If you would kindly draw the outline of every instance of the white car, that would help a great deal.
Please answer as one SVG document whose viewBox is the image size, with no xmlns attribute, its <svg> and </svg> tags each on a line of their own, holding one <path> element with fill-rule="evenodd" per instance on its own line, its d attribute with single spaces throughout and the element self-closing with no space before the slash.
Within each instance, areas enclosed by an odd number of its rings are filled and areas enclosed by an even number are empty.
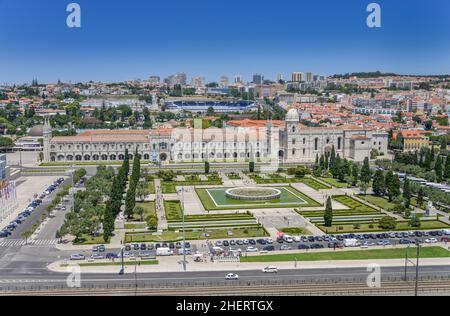
<svg viewBox="0 0 450 316">
<path fill-rule="evenodd" d="M 85 260 L 85 256 L 81 254 L 74 254 L 70 255 L 70 260 Z"/>
<path fill-rule="evenodd" d="M 244 239 L 243 241 L 244 245 L 248 245 L 249 244 L 249 240 L 248 239 Z"/>
<path fill-rule="evenodd" d="M 99 260 L 104 259 L 104 256 L 103 255 L 93 254 L 89 257 L 94 260 Z"/>
<path fill-rule="evenodd" d="M 250 246 L 246 248 L 246 251 L 249 252 L 258 252 L 258 249 L 256 247 Z"/>
<path fill-rule="evenodd" d="M 439 241 L 435 238 L 429 238 L 425 240 L 425 243 L 436 243 Z"/>
<path fill-rule="evenodd" d="M 282 245 L 280 248 L 280 250 L 291 250 L 292 248 L 291 247 L 286 245 Z"/>
<path fill-rule="evenodd" d="M 226 280 L 237 280 L 239 279 L 239 275 L 234 273 L 228 273 L 225 277 Z"/>
<path fill-rule="evenodd" d="M 263 267 L 262 272 L 267 273 L 276 273 L 278 272 L 278 268 L 277 267 L 269 266 L 264 268 Z"/>
<path fill-rule="evenodd" d="M 272 244 L 273 243 L 273 239 L 271 238 L 267 238 L 266 241 L 268 244 Z"/>
<path fill-rule="evenodd" d="M 301 242 L 301 237 L 299 236 L 294 236 L 293 238 L 295 242 Z"/>
<path fill-rule="evenodd" d="M 215 245 L 219 247 L 222 246 L 222 241 L 216 241 Z"/>
</svg>

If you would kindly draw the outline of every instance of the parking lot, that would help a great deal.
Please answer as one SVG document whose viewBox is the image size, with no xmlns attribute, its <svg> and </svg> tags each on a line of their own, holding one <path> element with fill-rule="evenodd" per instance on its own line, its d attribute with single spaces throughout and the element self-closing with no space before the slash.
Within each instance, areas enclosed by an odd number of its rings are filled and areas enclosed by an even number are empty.
<svg viewBox="0 0 450 316">
<path fill-rule="evenodd" d="M 215 255 L 220 256 L 238 255 L 243 253 L 280 251 L 284 251 L 300 249 L 322 249 L 327 248 L 331 249 L 351 247 L 369 248 L 375 246 L 403 245 L 414 244 L 430 244 L 440 242 L 450 242 L 450 230 L 440 230 L 438 231 L 393 232 L 389 233 L 361 234 L 326 235 L 327 236 L 293 236 L 285 235 L 274 240 L 270 238 L 231 240 L 216 241 L 210 244 L 210 252 Z"/>
</svg>

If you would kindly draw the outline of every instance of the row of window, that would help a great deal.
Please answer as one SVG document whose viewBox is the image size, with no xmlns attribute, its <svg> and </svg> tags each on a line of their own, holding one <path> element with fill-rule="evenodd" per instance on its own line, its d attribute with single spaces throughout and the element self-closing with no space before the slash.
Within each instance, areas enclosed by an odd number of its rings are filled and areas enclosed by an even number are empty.
<svg viewBox="0 0 450 316">
<path fill-rule="evenodd" d="M 314 150 L 316 151 L 318 150 L 319 142 L 319 138 L 314 138 Z M 338 139 L 337 146 L 337 150 L 341 150 L 342 144 L 342 140 L 340 136 Z M 296 143 L 296 139 L 292 139 L 292 145 L 295 145 Z M 328 137 L 326 140 L 326 144 L 328 144 L 330 143 L 330 139 Z M 303 145 L 307 144 L 306 143 L 306 138 L 303 138 Z"/>
</svg>

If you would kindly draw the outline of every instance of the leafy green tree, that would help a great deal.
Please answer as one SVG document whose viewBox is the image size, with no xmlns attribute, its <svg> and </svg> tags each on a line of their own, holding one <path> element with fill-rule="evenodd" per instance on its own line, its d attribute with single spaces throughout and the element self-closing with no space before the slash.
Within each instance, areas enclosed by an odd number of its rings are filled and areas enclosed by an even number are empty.
<svg viewBox="0 0 450 316">
<path fill-rule="evenodd" d="M 392 230 L 396 228 L 397 224 L 395 217 L 385 216 L 379 220 L 378 226 L 383 229 L 390 230 Z"/>
<path fill-rule="evenodd" d="M 367 184 L 370 183 L 371 177 L 371 172 L 369 164 L 369 159 L 367 156 L 364 160 L 363 165 L 361 169 L 361 174 L 360 178 L 362 182 L 367 183 Z"/>
<path fill-rule="evenodd" d="M 436 178 L 437 182 L 442 182 L 443 178 L 443 171 L 442 160 L 440 156 L 441 155 L 438 155 L 435 161 L 435 164 L 434 169 L 436 174 Z"/>
<path fill-rule="evenodd" d="M 127 192 L 125 200 L 125 209 L 124 214 L 129 218 L 131 218 L 134 213 L 135 203 L 136 196 L 136 192 L 134 187 L 130 187 L 128 191 Z"/>
<path fill-rule="evenodd" d="M 386 186 L 384 172 L 384 171 L 380 169 L 375 172 L 375 173 L 372 186 L 374 194 L 378 196 L 384 196 L 386 192 Z"/>
<path fill-rule="evenodd" d="M 403 196 L 405 201 L 404 206 L 409 209 L 411 200 L 411 192 L 410 183 L 409 179 L 405 178 L 403 185 Z"/>
<path fill-rule="evenodd" d="M 420 187 L 417 194 L 417 206 L 420 208 L 422 208 L 424 201 L 424 191 L 423 187 Z"/>
<path fill-rule="evenodd" d="M 326 202 L 326 206 L 324 214 L 324 226 L 329 227 L 333 226 L 332 225 L 333 219 L 333 211 L 331 201 L 331 197 L 328 197 L 328 198 Z"/>
<path fill-rule="evenodd" d="M 140 206 L 136 206 L 133 211 L 133 213 L 137 215 L 138 217 L 139 215 L 140 221 L 143 221 L 144 212 L 145 212 L 144 208 Z"/>
<path fill-rule="evenodd" d="M 400 195 L 400 181 L 397 175 L 393 174 L 392 171 L 388 171 L 386 175 L 386 184 L 387 192 L 389 199 L 390 203 L 392 201 L 394 197 Z"/>
<path fill-rule="evenodd" d="M 421 221 L 419 217 L 417 216 L 412 216 L 408 223 L 409 226 L 412 227 L 418 228 L 421 227 Z"/>
<path fill-rule="evenodd" d="M 444 173 L 443 177 L 448 181 L 450 180 L 450 155 L 447 155 L 444 171 Z"/>
<path fill-rule="evenodd" d="M 359 176 L 359 169 L 358 164 L 354 163 L 352 167 L 352 186 L 356 186 L 358 182 Z"/>
</svg>

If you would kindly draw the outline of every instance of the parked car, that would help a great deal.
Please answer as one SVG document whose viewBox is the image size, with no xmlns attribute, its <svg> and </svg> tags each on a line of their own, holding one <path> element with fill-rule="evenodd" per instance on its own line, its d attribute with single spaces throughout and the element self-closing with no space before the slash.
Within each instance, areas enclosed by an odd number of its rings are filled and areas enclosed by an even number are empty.
<svg viewBox="0 0 450 316">
<path fill-rule="evenodd" d="M 274 246 L 270 245 L 266 246 L 261 249 L 264 251 L 273 251 L 275 250 Z"/>
<path fill-rule="evenodd" d="M 432 237 L 433 238 L 429 238 L 425 240 L 425 243 L 437 243 L 438 241 L 436 238 Z"/>
<path fill-rule="evenodd" d="M 118 257 L 119 256 L 115 253 L 107 253 L 106 255 L 106 259 L 117 259 Z"/>
<path fill-rule="evenodd" d="M 291 247 L 287 245 L 282 245 L 280 248 L 280 250 L 291 250 Z"/>
<path fill-rule="evenodd" d="M 85 260 L 85 256 L 81 254 L 74 254 L 70 255 L 70 260 Z"/>
<path fill-rule="evenodd" d="M 258 248 L 257 248 L 253 246 L 250 246 L 246 248 L 246 251 L 249 252 L 258 252 Z"/>
<path fill-rule="evenodd" d="M 310 246 L 305 244 L 299 244 L 298 247 L 298 249 L 310 249 Z"/>
</svg>

